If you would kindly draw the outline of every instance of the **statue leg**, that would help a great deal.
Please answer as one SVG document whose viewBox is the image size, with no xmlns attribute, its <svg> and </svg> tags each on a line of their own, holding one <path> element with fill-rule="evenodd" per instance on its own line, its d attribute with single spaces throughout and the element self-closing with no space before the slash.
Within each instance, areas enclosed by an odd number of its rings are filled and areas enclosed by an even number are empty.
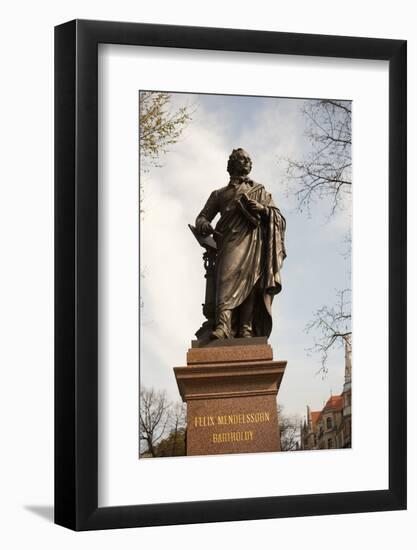
<svg viewBox="0 0 417 550">
<path fill-rule="evenodd" d="M 245 338 L 253 336 L 253 317 L 255 301 L 256 291 L 256 284 L 245 300 L 241 305 L 239 309 L 239 332 L 238 337 L 243 337 Z"/>
<path fill-rule="evenodd" d="M 216 339 L 232 338 L 231 324 L 232 316 L 232 310 L 223 310 L 217 313 L 217 319 L 216 326 L 215 330 L 211 334 L 211 338 Z"/>
</svg>

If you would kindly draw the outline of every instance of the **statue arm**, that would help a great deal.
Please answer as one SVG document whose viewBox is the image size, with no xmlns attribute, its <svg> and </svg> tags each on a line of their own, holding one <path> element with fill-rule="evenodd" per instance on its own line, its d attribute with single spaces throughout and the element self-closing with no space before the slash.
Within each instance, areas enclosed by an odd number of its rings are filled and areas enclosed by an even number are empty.
<svg viewBox="0 0 417 550">
<path fill-rule="evenodd" d="M 266 220 L 268 216 L 269 212 L 269 207 L 274 206 L 272 200 L 271 195 L 262 190 L 261 196 L 256 200 L 250 196 L 244 195 L 243 196 L 246 206 L 252 215 L 260 217 L 261 220 Z"/>
<path fill-rule="evenodd" d="M 214 233 L 210 223 L 219 211 L 219 207 L 217 193 L 216 191 L 213 191 L 210 196 L 201 212 L 199 214 L 196 219 L 196 228 L 198 232 L 204 236 Z"/>
<path fill-rule="evenodd" d="M 271 194 L 267 192 L 265 196 L 264 206 L 265 208 L 264 213 L 268 214 L 270 209 L 271 209 L 276 212 L 279 217 L 283 219 L 284 225 L 285 223 L 285 219 L 282 215 L 279 209 L 275 204 L 274 202 Z"/>
<path fill-rule="evenodd" d="M 246 204 L 252 214 L 255 214 L 266 215 L 268 211 L 268 207 L 255 199 L 247 198 L 246 200 Z"/>
</svg>

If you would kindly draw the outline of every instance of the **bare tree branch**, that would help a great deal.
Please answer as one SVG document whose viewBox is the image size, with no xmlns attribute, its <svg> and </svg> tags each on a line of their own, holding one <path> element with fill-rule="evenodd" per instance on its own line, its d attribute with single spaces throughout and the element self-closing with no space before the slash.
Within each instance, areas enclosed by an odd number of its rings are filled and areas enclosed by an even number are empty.
<svg viewBox="0 0 417 550">
<path fill-rule="evenodd" d="M 172 405 L 170 411 L 169 425 L 170 429 L 170 433 L 172 444 L 171 455 L 175 457 L 177 453 L 178 439 L 179 434 L 185 430 L 186 426 L 186 408 L 184 402 L 179 402 Z"/>
<path fill-rule="evenodd" d="M 163 456 L 175 456 L 179 454 L 183 454 L 184 442 L 184 437 L 186 426 L 186 407 L 184 403 L 180 402 L 169 402 L 165 392 L 157 391 L 153 388 L 142 388 L 140 393 L 139 414 L 139 440 L 145 444 L 146 453 L 152 457 Z M 145 452 L 142 448 L 141 455 Z"/>
<path fill-rule="evenodd" d="M 301 418 L 297 415 L 293 415 L 289 416 L 285 415 L 283 406 L 278 404 L 277 413 L 278 411 L 279 428 L 280 432 L 281 448 L 282 451 L 295 451 L 300 449 L 300 426 Z"/>
<path fill-rule="evenodd" d="M 147 442 L 148 450 L 153 457 L 156 456 L 155 451 L 155 447 L 157 443 L 166 432 L 167 425 L 169 420 L 169 411 L 170 405 L 165 392 L 156 392 L 153 388 L 149 389 L 143 388 L 140 393 L 139 414 L 139 424 L 140 430 L 139 434 L 140 440 Z"/>
<path fill-rule="evenodd" d="M 351 127 L 351 115 L 350 102 L 346 101 L 323 100 L 313 101 L 305 101 L 303 112 L 309 123 L 306 134 L 312 145 L 312 151 L 303 159 L 287 159 L 287 171 L 290 187 L 298 201 L 298 207 L 301 211 L 305 209 L 309 212 L 312 204 L 315 200 L 322 199 L 329 200 L 331 207 L 330 215 L 343 205 L 345 196 L 350 193 L 352 181 L 351 170 L 351 146 L 352 142 Z"/>
<path fill-rule="evenodd" d="M 337 301 L 335 305 L 330 307 L 326 305 L 317 310 L 314 315 L 313 320 L 308 323 L 306 327 L 307 332 L 315 331 L 316 335 L 313 347 L 307 351 L 319 353 L 321 357 L 321 367 L 319 370 L 324 376 L 327 372 L 327 361 L 330 350 L 335 347 L 344 345 L 351 336 L 351 289 L 345 289 L 337 292 Z"/>
</svg>

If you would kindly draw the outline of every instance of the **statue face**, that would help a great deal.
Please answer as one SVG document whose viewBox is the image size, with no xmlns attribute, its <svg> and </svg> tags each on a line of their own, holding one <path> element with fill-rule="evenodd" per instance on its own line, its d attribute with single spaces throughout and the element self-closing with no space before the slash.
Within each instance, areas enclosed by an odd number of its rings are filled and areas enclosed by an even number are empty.
<svg viewBox="0 0 417 550">
<path fill-rule="evenodd" d="M 252 162 L 247 152 L 242 149 L 238 149 L 233 151 L 229 158 L 227 170 L 231 176 L 244 176 L 248 174 L 251 170 L 252 166 Z"/>
</svg>

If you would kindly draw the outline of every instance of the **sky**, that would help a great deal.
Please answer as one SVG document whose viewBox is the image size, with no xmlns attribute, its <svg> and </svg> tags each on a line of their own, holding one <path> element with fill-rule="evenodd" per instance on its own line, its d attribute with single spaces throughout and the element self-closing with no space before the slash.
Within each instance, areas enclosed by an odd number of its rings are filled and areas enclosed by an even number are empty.
<svg viewBox="0 0 417 550">
<path fill-rule="evenodd" d="M 287 185 L 285 158 L 301 159 L 312 149 L 306 134 L 306 119 L 302 112 L 305 99 L 299 99 L 193 94 L 173 94 L 173 107 L 187 105 L 193 112 L 192 119 L 179 140 L 161 160 L 163 166 L 152 168 L 141 176 L 143 192 L 143 214 L 140 224 L 140 282 L 141 302 L 140 379 L 142 385 L 166 391 L 172 401 L 180 399 L 172 367 L 186 365 L 186 354 L 196 331 L 204 321 L 201 305 L 204 300 L 205 284 L 202 251 L 187 226 L 193 222 L 212 191 L 228 184 L 227 161 L 233 148 L 243 147 L 250 155 L 253 163 L 251 178 L 264 185 L 287 220 L 286 242 L 287 256 L 281 273 L 283 289 L 273 302 L 273 327 L 269 342 L 273 349 L 274 359 L 288 361 L 277 399 L 287 415 L 305 416 L 306 404 L 314 410 L 321 409 L 331 394 L 341 393 L 344 379 L 344 353 L 342 347 L 331 353 L 328 360 L 328 374 L 324 377 L 320 372 L 320 355 L 308 353 L 314 342 L 312 334 L 304 329 L 318 308 L 336 303 L 336 290 L 350 287 L 350 267 L 344 240 L 351 224 L 351 205 L 349 197 L 345 200 L 345 207 L 329 218 L 330 204 L 324 200 L 312 206 L 310 214 L 298 211 L 296 202 Z"/>
</svg>

